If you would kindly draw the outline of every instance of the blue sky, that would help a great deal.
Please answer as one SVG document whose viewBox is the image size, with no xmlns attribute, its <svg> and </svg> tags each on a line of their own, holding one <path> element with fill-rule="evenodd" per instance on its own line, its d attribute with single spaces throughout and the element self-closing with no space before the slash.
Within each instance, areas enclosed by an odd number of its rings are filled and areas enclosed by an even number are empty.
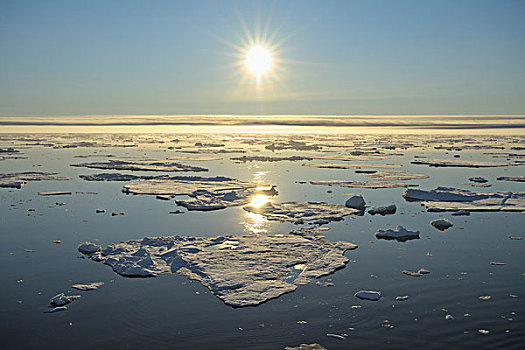
<svg viewBox="0 0 525 350">
<path fill-rule="evenodd" d="M 456 0 L 452 1 L 193 1 L 0 1 L 0 116 L 112 114 L 472 114 L 525 114 L 525 1 Z M 258 23 L 279 41 L 279 63 L 274 80 L 265 82 L 258 88 L 234 66 L 239 60 L 230 44 L 241 45 L 244 37 L 243 22 L 253 34 Z"/>
</svg>

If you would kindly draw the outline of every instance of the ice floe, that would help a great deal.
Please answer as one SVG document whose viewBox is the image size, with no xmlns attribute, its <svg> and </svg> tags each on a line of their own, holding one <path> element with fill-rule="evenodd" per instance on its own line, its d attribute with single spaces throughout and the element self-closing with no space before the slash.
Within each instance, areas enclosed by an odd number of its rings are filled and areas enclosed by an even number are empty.
<svg viewBox="0 0 525 350">
<path fill-rule="evenodd" d="M 76 164 L 71 164 L 71 166 L 104 169 L 123 170 L 146 171 L 184 172 L 199 172 L 208 171 L 208 169 L 174 162 L 167 160 L 162 160 L 138 159 L 133 160 L 110 160 L 103 162 L 82 163 Z"/>
<path fill-rule="evenodd" d="M 321 345 L 317 343 L 314 343 L 310 344 L 301 344 L 298 346 L 285 347 L 285 349 L 283 350 L 326 350 L 326 348 Z"/>
<path fill-rule="evenodd" d="M 112 267 L 115 272 L 125 277 L 150 277 L 168 273 L 179 273 L 191 279 L 199 281 L 215 295 L 227 304 L 235 307 L 254 306 L 293 291 L 299 286 L 307 284 L 313 279 L 328 275 L 345 266 L 349 260 L 343 255 L 345 251 L 357 248 L 356 245 L 346 242 L 328 242 L 313 235 L 262 235 L 254 234 L 245 236 L 187 237 L 178 236 L 152 237 L 113 244 L 91 255 L 91 259 L 103 262 Z M 293 271 L 296 266 L 300 266 L 300 271 Z"/>
<path fill-rule="evenodd" d="M 361 195 L 353 195 L 345 202 L 345 206 L 351 208 L 356 209 L 360 211 L 364 210 L 366 206 L 366 203 L 364 199 Z"/>
<path fill-rule="evenodd" d="M 395 204 L 393 204 L 386 206 L 382 206 L 374 207 L 368 211 L 369 214 L 374 215 L 378 214 L 381 215 L 388 215 L 393 214 L 396 212 L 397 208 Z"/>
<path fill-rule="evenodd" d="M 87 255 L 92 254 L 101 250 L 101 246 L 91 242 L 85 242 L 81 244 L 76 248 L 80 251 L 80 252 Z"/>
<path fill-rule="evenodd" d="M 521 182 L 525 182 L 525 176 L 505 176 L 501 177 L 498 177 L 497 180 L 502 181 L 510 181 Z"/>
<path fill-rule="evenodd" d="M 65 195 L 70 195 L 73 193 L 70 191 L 55 190 L 53 191 L 39 191 L 38 194 L 42 196 L 48 196 Z"/>
<path fill-rule="evenodd" d="M 80 284 L 76 284 L 72 285 L 72 288 L 83 291 L 95 290 L 104 285 L 104 282 L 91 282 L 93 283 Z"/>
<path fill-rule="evenodd" d="M 488 180 L 482 177 L 472 177 L 468 179 L 470 180 L 468 181 L 480 183 L 484 183 L 488 182 Z"/>
<path fill-rule="evenodd" d="M 371 177 L 377 180 L 384 181 L 399 181 L 417 179 L 425 179 L 429 177 L 428 175 L 422 174 L 413 173 L 409 173 L 402 171 L 384 170 L 386 171 L 379 171 L 365 175 L 367 177 Z"/>
<path fill-rule="evenodd" d="M 453 159 L 424 159 L 422 160 L 414 160 L 410 162 L 413 164 L 419 164 L 428 165 L 432 167 L 468 167 L 472 168 L 491 167 L 500 167 L 512 165 L 511 163 L 498 162 L 484 161 L 472 161 Z"/>
<path fill-rule="evenodd" d="M 378 301 L 382 296 L 380 292 L 378 291 L 367 291 L 363 290 L 355 293 L 354 296 L 360 299 L 368 300 L 373 301 Z"/>
<path fill-rule="evenodd" d="M 491 184 L 485 183 L 474 182 L 471 182 L 467 183 L 460 183 L 460 185 L 475 187 L 480 187 L 487 188 L 492 186 Z"/>
<path fill-rule="evenodd" d="M 343 169 L 366 167 L 367 168 L 388 168 L 386 169 L 395 168 L 401 168 L 401 165 L 393 164 L 356 164 L 334 163 L 304 163 L 303 166 L 317 168 Z"/>
<path fill-rule="evenodd" d="M 404 191 L 403 197 L 408 200 L 416 200 L 423 201 L 422 204 L 426 207 L 428 211 L 458 211 L 462 210 L 467 211 L 525 211 L 525 192 L 478 192 L 446 187 L 438 187 L 433 190 L 408 189 Z"/>
<path fill-rule="evenodd" d="M 141 180 L 128 184 L 124 185 L 124 191 L 128 193 L 140 194 L 163 195 L 188 195 L 198 190 L 215 191 L 219 191 L 243 189 L 252 188 L 258 185 L 254 183 L 244 182 L 234 179 L 226 177 L 194 177 L 190 176 L 186 177 L 178 177 L 158 178 L 146 180 Z"/>
<path fill-rule="evenodd" d="M 271 156 L 244 156 L 246 155 L 239 157 L 233 157 L 229 159 L 240 162 L 269 162 L 290 161 L 294 161 L 311 160 L 312 158 L 301 156 L 291 156 L 287 157 Z"/>
<path fill-rule="evenodd" d="M 310 181 L 310 184 L 315 185 L 337 186 L 341 187 L 356 188 L 366 188 L 373 189 L 388 188 L 407 187 L 411 187 L 420 186 L 417 184 L 403 183 L 393 182 L 371 181 L 356 181 L 334 180 L 323 180 L 321 181 Z"/>
<path fill-rule="evenodd" d="M 392 240 L 394 239 L 398 241 L 405 241 L 413 239 L 419 239 L 420 231 L 414 231 L 406 229 L 400 225 L 395 229 L 387 229 L 385 230 L 381 229 L 376 232 L 375 235 L 378 239 L 383 239 Z"/>
<path fill-rule="evenodd" d="M 0 187 L 22 188 L 28 181 L 38 181 L 49 180 L 60 181 L 69 180 L 72 178 L 68 177 L 56 176 L 57 172 L 22 172 L 18 173 L 4 173 L 0 174 Z"/>
<path fill-rule="evenodd" d="M 453 226 L 453 223 L 446 219 L 436 219 L 430 222 L 432 226 L 433 226 L 439 230 L 443 231 Z"/>
<path fill-rule="evenodd" d="M 63 306 L 70 303 L 75 300 L 81 297 L 80 295 L 66 295 L 63 293 L 61 293 L 56 295 L 49 300 L 49 303 L 51 307 L 58 307 Z"/>
<path fill-rule="evenodd" d="M 289 150 L 317 150 L 321 148 L 320 146 L 314 145 L 309 145 L 304 142 L 300 141 L 289 140 L 288 142 L 276 143 L 272 143 L 266 146 L 265 145 L 265 149 L 272 151 Z"/>
<path fill-rule="evenodd" d="M 353 214 L 360 214 L 359 210 L 349 208 L 344 205 L 340 205 L 321 202 L 310 202 L 294 201 L 296 202 L 274 203 L 269 202 L 259 207 L 249 206 L 242 207 L 245 210 L 257 214 L 262 215 L 270 220 L 290 221 L 296 224 L 301 224 L 307 221 L 317 224 L 325 224 L 331 221 L 340 221 L 345 216 Z"/>
<path fill-rule="evenodd" d="M 87 181 L 132 181 L 142 179 L 147 179 L 168 178 L 164 175 L 159 176 L 151 175 L 140 175 L 132 174 L 110 173 L 100 173 L 98 174 L 79 175 L 79 177 Z"/>
</svg>

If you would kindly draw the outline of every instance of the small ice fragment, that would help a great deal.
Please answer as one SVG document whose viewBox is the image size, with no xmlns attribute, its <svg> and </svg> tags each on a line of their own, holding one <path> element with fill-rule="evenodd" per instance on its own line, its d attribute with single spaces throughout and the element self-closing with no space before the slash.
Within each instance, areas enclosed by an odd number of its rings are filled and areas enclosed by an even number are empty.
<svg viewBox="0 0 525 350">
<path fill-rule="evenodd" d="M 364 210 L 366 203 L 364 199 L 361 195 L 355 195 L 351 197 L 345 202 L 345 206 L 351 208 L 359 210 Z"/>
<path fill-rule="evenodd" d="M 80 252 L 87 255 L 92 254 L 101 250 L 101 246 L 91 242 L 85 242 L 81 244 L 76 248 L 80 251 Z"/>
<path fill-rule="evenodd" d="M 91 283 L 83 284 L 78 284 L 72 285 L 72 288 L 74 288 L 78 290 L 86 291 L 91 290 L 95 290 L 99 288 L 100 286 L 104 285 L 104 282 L 95 282 Z"/>
<path fill-rule="evenodd" d="M 331 337 L 332 337 L 344 340 L 346 339 L 346 337 L 342 335 L 330 333 L 327 333 L 326 336 Z"/>
<path fill-rule="evenodd" d="M 406 270 L 403 270 L 402 273 L 413 277 L 420 277 L 424 276 L 422 274 L 418 272 L 414 272 Z"/>
<path fill-rule="evenodd" d="M 447 229 L 453 226 L 453 223 L 446 219 L 438 219 L 431 221 L 431 223 L 437 229 L 442 231 Z"/>
<path fill-rule="evenodd" d="M 488 330 L 483 329 L 479 329 L 478 332 L 481 334 L 485 335 L 490 333 L 490 331 Z"/>
<path fill-rule="evenodd" d="M 326 348 L 321 345 L 317 343 L 312 343 L 314 344 L 302 344 L 298 346 L 290 347 L 285 347 L 285 350 L 326 350 Z"/>
<path fill-rule="evenodd" d="M 46 313 L 53 313 L 62 311 L 66 311 L 67 309 L 67 307 L 65 306 L 56 306 L 58 307 L 54 307 L 49 309 L 43 312 Z"/>
<path fill-rule="evenodd" d="M 484 183 L 488 182 L 488 180 L 482 177 L 472 177 L 468 179 L 470 180 L 468 181 L 480 183 Z"/>
<path fill-rule="evenodd" d="M 397 228 L 395 229 L 378 230 L 375 234 L 377 239 L 395 239 L 399 241 L 404 241 L 412 239 L 419 239 L 420 231 L 412 231 L 405 228 L 401 226 L 397 226 Z"/>
<path fill-rule="evenodd" d="M 390 204 L 392 205 L 385 206 L 373 207 L 373 209 L 369 210 L 368 213 L 372 215 L 379 214 L 384 216 L 385 215 L 393 214 L 396 212 L 396 208 L 397 209 L 395 204 Z"/>
<path fill-rule="evenodd" d="M 451 215 L 454 216 L 470 216 L 470 212 L 466 210 L 459 210 L 457 211 L 452 213 Z"/>
<path fill-rule="evenodd" d="M 378 301 L 382 296 L 380 292 L 378 291 L 359 291 L 355 293 L 354 296 L 360 299 L 368 300 L 373 301 Z"/>
<path fill-rule="evenodd" d="M 61 293 L 56 295 L 49 300 L 50 305 L 53 307 L 59 306 L 63 306 L 81 297 L 80 295 L 75 295 L 67 296 L 63 293 Z"/>
<path fill-rule="evenodd" d="M 491 298 L 491 296 L 489 295 L 485 296 L 479 296 L 480 301 L 481 300 L 485 300 L 484 301 L 486 300 L 490 300 Z"/>
<path fill-rule="evenodd" d="M 69 191 L 41 191 L 37 193 L 42 196 L 46 196 L 63 195 L 69 195 L 73 194 Z"/>
</svg>

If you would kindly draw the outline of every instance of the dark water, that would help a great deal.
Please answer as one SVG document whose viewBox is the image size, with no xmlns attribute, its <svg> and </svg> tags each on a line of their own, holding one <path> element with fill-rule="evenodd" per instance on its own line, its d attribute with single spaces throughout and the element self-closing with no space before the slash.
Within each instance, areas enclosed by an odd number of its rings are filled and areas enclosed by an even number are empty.
<svg viewBox="0 0 525 350">
<path fill-rule="evenodd" d="M 156 200 L 155 196 L 127 195 L 121 192 L 123 182 L 86 182 L 77 175 L 106 172 L 102 170 L 70 167 L 71 163 L 102 161 L 107 158 L 75 158 L 76 155 L 113 154 L 119 157 L 142 156 L 161 158 L 186 154 L 167 148 L 171 143 L 155 143 L 159 136 L 149 136 L 153 141 L 132 148 L 98 147 L 56 149 L 39 145 L 20 147 L 35 141 L 16 141 L 4 134 L 1 147 L 14 146 L 28 159 L 0 160 L 0 173 L 24 171 L 55 171 L 73 180 L 29 182 L 21 190 L 0 188 L 1 280 L 1 333 L 4 349 L 87 349 L 98 347 L 113 349 L 282 349 L 286 346 L 317 342 L 330 349 L 377 347 L 390 349 L 419 347 L 431 349 L 455 348 L 520 349 L 525 341 L 525 269 L 524 240 L 511 240 L 508 236 L 525 236 L 523 213 L 474 213 L 466 217 L 455 217 L 447 213 L 427 213 L 419 202 L 406 202 L 401 195 L 403 189 L 356 189 L 298 184 L 294 181 L 321 180 L 374 180 L 349 169 L 318 169 L 300 166 L 303 162 L 257 162 L 238 164 L 228 158 L 241 154 L 219 154 L 222 160 L 186 163 L 211 169 L 202 176 L 224 175 L 247 181 L 258 180 L 277 185 L 280 194 L 273 201 L 309 200 L 343 204 L 348 193 L 361 193 L 371 206 L 397 204 L 397 214 L 388 216 L 352 216 L 330 224 L 326 236 L 329 241 L 347 240 L 360 247 L 345 254 L 352 261 L 343 269 L 319 280 L 334 282 L 334 287 L 317 286 L 315 282 L 256 307 L 230 308 L 201 285 L 176 274 L 147 278 L 124 278 L 113 272 L 110 267 L 84 258 L 75 249 L 80 242 L 96 239 L 102 246 L 130 239 L 173 234 L 196 236 L 239 235 L 261 230 L 271 233 L 285 233 L 298 226 L 277 222 L 254 222 L 240 206 L 212 212 L 186 212 L 180 216 L 168 213 L 179 208 L 173 201 Z M 420 146 L 386 150 L 364 137 L 361 146 L 372 145 L 391 155 L 386 160 L 362 162 L 402 164 L 404 171 L 427 174 L 429 179 L 407 181 L 429 190 L 439 185 L 483 191 L 525 191 L 524 183 L 496 181 L 497 176 L 524 175 L 523 166 L 480 169 L 464 168 L 437 168 L 409 164 L 415 155 L 450 159 L 455 153 L 465 160 L 506 161 L 505 157 L 485 153 L 521 153 L 508 148 L 520 145 L 519 140 L 485 139 L 478 144 L 497 144 L 515 140 L 506 149 L 449 151 L 433 149 L 435 145 L 422 136 L 411 141 Z M 421 239 L 403 243 L 376 239 L 374 234 L 377 229 L 400 225 L 421 231 Z M 44 315 L 50 296 L 67 291 L 83 295 L 64 312 Z M 252 144 L 240 143 L 226 134 L 227 146 L 245 147 L 250 154 L 272 155 L 263 148 L 273 136 L 249 136 L 247 140 L 261 140 Z M 362 289 L 382 291 L 383 297 L 379 302 L 360 301 L 352 295 Z M 475 188 L 459 185 L 473 176 L 484 176 L 493 185 L 489 188 Z M 104 281 L 105 285 L 95 291 L 81 292 L 70 289 L 73 283 Z M 455 225 L 442 233 L 428 223 L 439 217 L 449 218 Z M 419 279 L 402 274 L 402 270 L 416 270 L 422 266 L 432 273 Z M 45 190 L 71 190 L 71 196 L 39 196 L 36 192 Z M 329 154 L 347 154 L 353 149 L 342 147 L 322 147 Z M 181 138 L 188 146 L 203 136 L 169 136 L 162 140 Z M 272 153 L 279 156 L 310 154 L 315 152 L 290 150 Z M 327 337 L 327 333 L 348 334 L 345 340 Z M 394 299 L 400 295 L 409 295 L 409 300 L 400 303 Z M 489 265 L 491 261 L 506 262 L 504 266 Z M 111 216 L 110 212 L 126 212 L 124 216 Z M 408 135 L 389 144 L 410 140 Z M 106 209 L 106 214 L 95 214 L 98 208 Z M 479 334 L 478 329 L 490 330 L 488 335 Z M 478 298 L 486 295 L 493 297 L 485 302 Z M 57 206 L 55 202 L 66 202 L 66 206 Z M 354 141 L 361 136 L 347 136 Z M 316 143 L 313 135 L 307 142 Z"/>
</svg>

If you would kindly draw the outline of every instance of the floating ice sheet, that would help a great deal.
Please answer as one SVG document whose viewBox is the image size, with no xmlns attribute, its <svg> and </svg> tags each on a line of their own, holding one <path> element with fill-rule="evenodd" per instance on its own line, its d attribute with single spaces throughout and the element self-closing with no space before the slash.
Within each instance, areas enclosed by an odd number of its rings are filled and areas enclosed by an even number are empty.
<svg viewBox="0 0 525 350">
<path fill-rule="evenodd" d="M 505 176 L 501 177 L 498 177 L 497 180 L 502 181 L 510 181 L 521 182 L 525 182 L 525 176 Z"/>
<path fill-rule="evenodd" d="M 310 181 L 310 184 L 315 185 L 320 185 L 335 186 L 353 188 L 367 188 L 372 189 L 389 188 L 420 186 L 417 184 L 404 183 L 394 182 L 370 181 L 356 181 L 334 180 L 324 180 L 322 181 Z"/>
<path fill-rule="evenodd" d="M 478 192 L 446 187 L 439 187 L 433 190 L 406 189 L 402 195 L 408 200 L 420 200 L 428 211 L 501 211 L 525 211 L 525 192 Z"/>
<path fill-rule="evenodd" d="M 330 274 L 346 265 L 349 260 L 343 255 L 346 250 L 355 249 L 356 245 L 346 242 L 333 243 L 308 235 L 254 235 L 241 236 L 221 236 L 210 238 L 173 236 L 148 238 L 123 242 L 110 245 L 101 251 L 91 255 L 92 260 L 101 261 L 110 266 L 120 275 L 128 277 L 148 277 L 175 272 L 200 282 L 225 303 L 235 307 L 254 306 L 293 291 L 299 286 L 307 284 L 313 279 Z"/>
<path fill-rule="evenodd" d="M 35 181 L 52 180 L 57 181 L 70 180 L 70 177 L 66 177 L 56 176 L 57 172 L 22 172 L 18 173 L 4 173 L 0 174 L 0 187 L 4 187 L 19 188 L 23 187 L 28 181 Z"/>
<path fill-rule="evenodd" d="M 340 221 L 345 216 L 353 214 L 360 214 L 359 210 L 349 208 L 344 205 L 340 205 L 321 202 L 310 202 L 294 201 L 296 202 L 272 203 L 267 203 L 260 207 L 248 206 L 243 207 L 244 210 L 262 215 L 270 220 L 275 220 L 290 221 L 297 224 L 301 224 L 307 221 L 317 224 L 325 224 L 331 221 Z"/>
<path fill-rule="evenodd" d="M 420 159 L 411 161 L 412 164 L 419 164 L 428 165 L 434 167 L 469 167 L 473 168 L 490 167 L 500 167 L 512 165 L 511 163 L 500 162 L 482 161 L 473 161 L 454 159 Z"/>
<path fill-rule="evenodd" d="M 238 180 L 226 177 L 191 177 L 187 177 L 177 177 L 157 178 L 146 180 L 141 180 L 128 184 L 124 185 L 124 191 L 129 193 L 140 194 L 165 195 L 188 195 L 198 190 L 215 191 L 233 190 L 257 187 L 257 184 L 247 182 L 243 182 Z"/>
<path fill-rule="evenodd" d="M 414 231 L 406 229 L 400 225 L 395 229 L 388 229 L 384 230 L 382 229 L 378 230 L 375 235 L 379 239 L 385 239 L 390 240 L 394 239 L 400 241 L 404 241 L 412 239 L 419 239 L 420 231 Z"/>
<path fill-rule="evenodd" d="M 166 160 L 135 159 L 137 160 L 110 160 L 103 162 L 82 163 L 78 164 L 72 164 L 70 166 L 103 169 L 124 170 L 147 171 L 181 172 L 187 171 L 192 172 L 197 172 L 208 171 L 208 169 L 174 162 Z"/>
<path fill-rule="evenodd" d="M 335 163 L 304 163 L 303 166 L 317 168 L 343 169 L 356 168 L 366 167 L 367 168 L 385 168 L 390 169 L 399 168 L 403 167 L 401 165 L 393 164 L 355 164 Z"/>
<path fill-rule="evenodd" d="M 410 173 L 402 171 L 386 170 L 382 171 L 378 171 L 370 174 L 364 175 L 367 177 L 371 177 L 377 180 L 384 181 L 399 181 L 417 179 L 425 179 L 429 177 L 428 175 L 415 173 Z"/>
</svg>

